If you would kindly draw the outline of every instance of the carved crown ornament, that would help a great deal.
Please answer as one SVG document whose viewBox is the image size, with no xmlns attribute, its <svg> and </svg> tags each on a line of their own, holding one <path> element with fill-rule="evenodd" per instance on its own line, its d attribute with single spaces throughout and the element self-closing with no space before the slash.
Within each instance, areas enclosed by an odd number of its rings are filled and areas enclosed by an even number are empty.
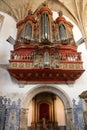
<svg viewBox="0 0 87 130">
<path fill-rule="evenodd" d="M 87 91 L 83 91 L 79 96 L 81 98 L 86 100 L 87 102 Z"/>
<path fill-rule="evenodd" d="M 59 13 L 59 17 L 55 20 L 53 20 L 52 11 L 48 8 L 47 4 L 43 4 L 42 6 L 33 13 L 30 9 L 28 12 L 28 15 L 22 20 L 17 23 L 17 35 L 14 46 L 14 50 L 12 51 L 11 52 L 11 57 L 10 57 L 8 70 L 11 76 L 15 77 L 19 82 L 26 83 L 74 83 L 76 79 L 78 79 L 84 71 L 83 67 L 83 63 L 81 57 L 81 53 L 77 52 L 77 48 L 73 35 L 72 28 L 73 30 L 73 25 L 69 22 L 63 17 L 63 13 L 61 10 Z"/>
</svg>

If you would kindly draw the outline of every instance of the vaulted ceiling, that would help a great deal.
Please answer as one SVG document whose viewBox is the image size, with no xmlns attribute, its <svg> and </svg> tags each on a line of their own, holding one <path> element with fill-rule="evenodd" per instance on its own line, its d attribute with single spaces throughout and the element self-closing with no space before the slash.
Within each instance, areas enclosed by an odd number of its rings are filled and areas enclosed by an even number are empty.
<svg viewBox="0 0 87 130">
<path fill-rule="evenodd" d="M 86 49 L 87 47 L 87 0 L 46 0 L 46 1 L 48 4 L 49 8 L 57 12 L 60 10 L 62 10 L 64 15 L 69 17 L 79 28 L 80 29 L 86 44 Z M 22 19 L 27 15 L 29 9 L 30 9 L 34 12 L 45 0 L 37 0 L 39 1 L 35 0 L 0 0 L 0 11 L 4 12 L 8 14 L 14 18 L 17 22 Z"/>
</svg>

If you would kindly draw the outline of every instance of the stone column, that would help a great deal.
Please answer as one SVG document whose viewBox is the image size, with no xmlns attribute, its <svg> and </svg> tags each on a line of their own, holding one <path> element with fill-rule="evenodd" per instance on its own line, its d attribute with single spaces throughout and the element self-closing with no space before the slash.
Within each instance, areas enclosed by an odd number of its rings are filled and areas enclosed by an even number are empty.
<svg viewBox="0 0 87 130">
<path fill-rule="evenodd" d="M 75 130 L 75 126 L 73 114 L 72 108 L 68 108 L 65 110 L 66 112 L 65 111 L 66 115 L 66 130 Z"/>
<path fill-rule="evenodd" d="M 55 107 L 56 96 L 54 94 L 53 99 L 53 126 L 54 130 L 58 129 L 58 124 L 56 120 L 56 113 L 55 109 L 56 105 Z"/>
<path fill-rule="evenodd" d="M 36 124 L 37 119 L 36 118 L 36 97 L 34 100 L 34 121 Z"/>
<path fill-rule="evenodd" d="M 84 113 L 83 111 L 84 121 L 85 125 L 85 129 L 87 129 L 87 111 L 85 111 Z"/>
<path fill-rule="evenodd" d="M 28 109 L 27 108 L 23 108 L 21 109 L 20 118 L 20 130 L 27 130 L 28 128 Z"/>
<path fill-rule="evenodd" d="M 35 130 L 36 124 L 36 100 L 37 99 L 33 98 L 33 109 L 32 122 L 31 124 L 32 130 Z"/>
<path fill-rule="evenodd" d="M 53 95 L 53 122 L 55 122 L 55 105 L 54 107 L 55 103 L 55 97 Z"/>
<path fill-rule="evenodd" d="M 84 120 L 85 129 L 87 129 L 87 99 L 82 99 L 83 110 L 83 114 Z"/>
</svg>

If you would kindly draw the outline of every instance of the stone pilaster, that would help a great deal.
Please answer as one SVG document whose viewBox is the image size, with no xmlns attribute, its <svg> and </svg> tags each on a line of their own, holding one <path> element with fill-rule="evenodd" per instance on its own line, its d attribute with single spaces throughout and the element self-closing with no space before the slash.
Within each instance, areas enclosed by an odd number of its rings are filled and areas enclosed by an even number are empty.
<svg viewBox="0 0 87 130">
<path fill-rule="evenodd" d="M 85 111 L 84 113 L 83 111 L 84 121 L 85 125 L 85 129 L 87 129 L 87 111 Z"/>
<path fill-rule="evenodd" d="M 67 108 L 66 111 L 66 130 L 75 130 L 75 126 L 74 121 L 72 108 Z"/>
<path fill-rule="evenodd" d="M 37 121 L 36 116 L 36 100 L 37 99 L 33 98 L 33 111 L 32 115 L 33 113 L 32 118 L 32 123 L 31 124 L 32 130 L 35 130 L 36 124 L 36 119 Z"/>
<path fill-rule="evenodd" d="M 20 130 L 27 130 L 28 128 L 28 121 L 27 123 L 28 119 L 28 109 L 23 108 L 21 109 L 20 120 Z"/>
</svg>

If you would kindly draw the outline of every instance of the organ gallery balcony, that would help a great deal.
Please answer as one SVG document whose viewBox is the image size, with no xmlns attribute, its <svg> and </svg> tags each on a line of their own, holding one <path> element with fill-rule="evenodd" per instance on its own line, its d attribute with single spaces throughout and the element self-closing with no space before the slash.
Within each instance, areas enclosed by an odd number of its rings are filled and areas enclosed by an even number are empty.
<svg viewBox="0 0 87 130">
<path fill-rule="evenodd" d="M 48 47 L 36 48 L 32 47 L 29 52 L 29 48 L 25 47 L 24 49 L 24 47 L 18 50 L 14 51 L 11 52 L 11 58 L 9 62 L 10 62 L 9 68 L 8 69 L 11 75 L 15 77 L 18 81 L 26 82 L 37 83 L 49 82 L 54 83 L 72 83 L 81 76 L 82 73 L 84 72 L 81 59 L 81 53 L 79 52 L 77 53 L 75 48 L 72 48 L 72 46 L 68 46 L 68 47 L 67 51 L 66 48 L 65 44 L 64 46 L 59 47 L 58 45 L 58 49 L 56 45 L 56 47 Z"/>
</svg>

